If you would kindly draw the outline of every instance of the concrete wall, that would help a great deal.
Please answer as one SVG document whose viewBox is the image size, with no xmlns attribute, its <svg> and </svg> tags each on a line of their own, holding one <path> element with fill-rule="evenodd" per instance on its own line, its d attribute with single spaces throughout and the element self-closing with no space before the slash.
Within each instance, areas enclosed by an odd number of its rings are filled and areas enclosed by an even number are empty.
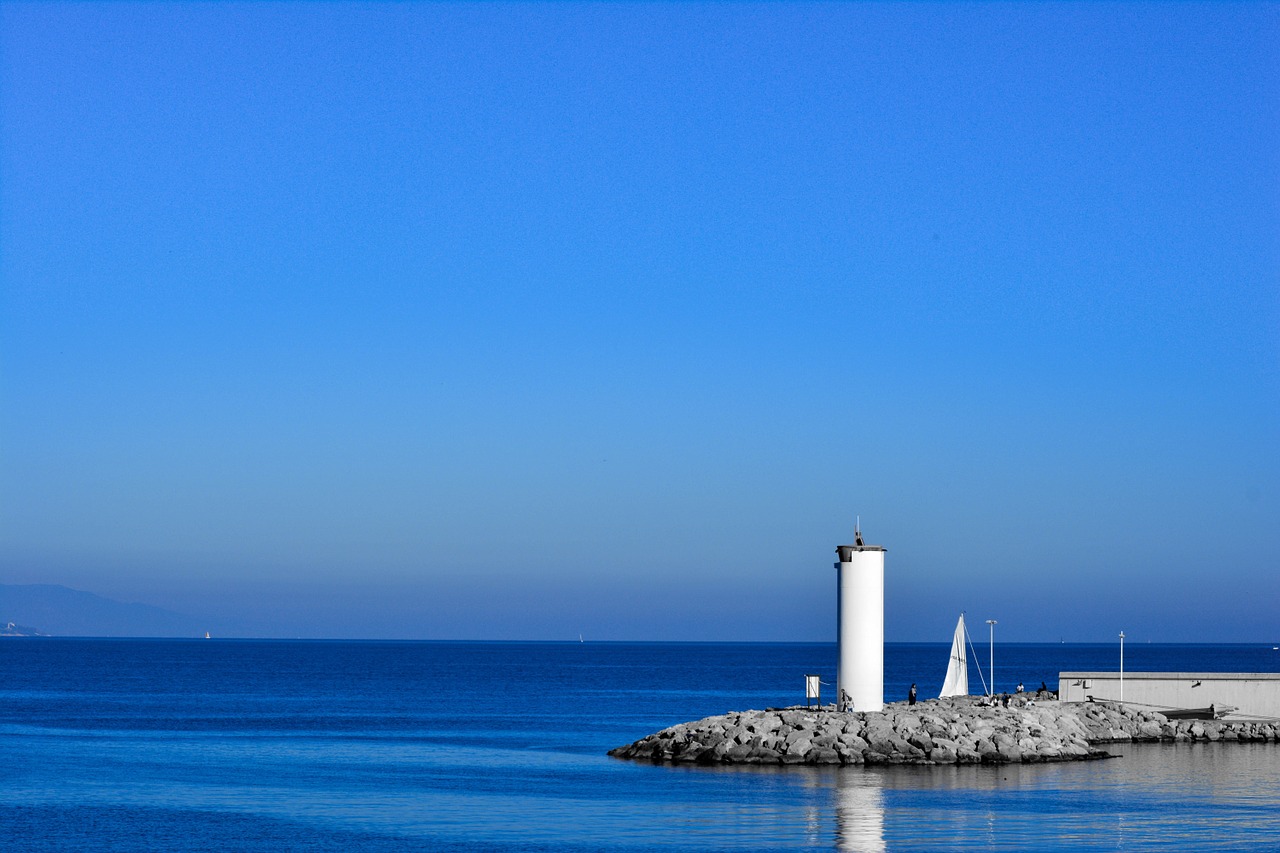
<svg viewBox="0 0 1280 853">
<path fill-rule="evenodd" d="M 1229 705 L 1238 709 L 1224 719 L 1280 718 L 1280 673 L 1173 673 L 1125 672 L 1123 684 L 1123 701 L 1136 707 L 1160 711 L 1171 709 L 1193 709 Z M 1062 701 L 1087 701 L 1089 697 L 1118 701 L 1121 695 L 1119 672 L 1061 672 L 1059 678 L 1059 696 Z"/>
</svg>

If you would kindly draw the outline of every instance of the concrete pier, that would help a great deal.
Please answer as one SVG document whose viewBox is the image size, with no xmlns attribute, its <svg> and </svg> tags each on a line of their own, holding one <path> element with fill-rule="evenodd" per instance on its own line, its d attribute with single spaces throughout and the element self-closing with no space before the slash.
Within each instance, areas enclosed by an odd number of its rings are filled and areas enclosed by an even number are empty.
<svg viewBox="0 0 1280 853">
<path fill-rule="evenodd" d="M 1221 716 L 1226 720 L 1280 719 L 1280 673 L 1125 672 L 1123 676 L 1123 700 L 1128 706 L 1163 712 L 1214 707 L 1219 711 L 1232 709 Z M 1120 700 L 1120 672 L 1061 672 L 1059 678 L 1059 695 L 1065 701 Z"/>
</svg>

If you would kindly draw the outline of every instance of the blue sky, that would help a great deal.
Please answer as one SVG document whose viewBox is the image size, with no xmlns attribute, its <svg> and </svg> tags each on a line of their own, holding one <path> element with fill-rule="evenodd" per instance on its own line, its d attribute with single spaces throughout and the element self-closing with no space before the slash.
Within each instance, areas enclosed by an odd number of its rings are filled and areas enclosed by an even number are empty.
<svg viewBox="0 0 1280 853">
<path fill-rule="evenodd" d="M 1280 15 L 1277 4 L 870 4 L 2 3 L 0 17 L 0 582 L 58 583 L 196 614 L 223 631 L 293 636 L 797 640 L 834 639 L 834 545 L 850 539 L 855 515 L 887 553 L 888 639 L 947 641 L 958 610 L 998 620 L 1005 639 L 1280 640 Z"/>
</svg>

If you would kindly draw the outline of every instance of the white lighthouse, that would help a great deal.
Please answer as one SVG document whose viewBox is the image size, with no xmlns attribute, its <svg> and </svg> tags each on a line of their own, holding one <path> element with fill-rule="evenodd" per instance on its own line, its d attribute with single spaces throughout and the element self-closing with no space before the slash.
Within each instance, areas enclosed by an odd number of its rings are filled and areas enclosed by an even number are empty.
<svg viewBox="0 0 1280 853">
<path fill-rule="evenodd" d="M 855 527 L 855 544 L 837 546 L 837 612 L 838 634 L 837 702 L 840 710 L 879 712 L 883 710 L 884 588 L 884 547 L 864 544 L 859 525 Z"/>
</svg>

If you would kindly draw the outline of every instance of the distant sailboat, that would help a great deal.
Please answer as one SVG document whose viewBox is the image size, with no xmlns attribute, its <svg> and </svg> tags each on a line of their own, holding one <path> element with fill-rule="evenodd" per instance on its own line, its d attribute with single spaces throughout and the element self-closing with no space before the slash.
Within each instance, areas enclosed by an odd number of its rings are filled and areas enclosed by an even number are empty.
<svg viewBox="0 0 1280 853">
<path fill-rule="evenodd" d="M 969 695 L 967 660 L 966 655 L 966 632 L 963 612 L 959 618 L 953 638 L 950 660 L 940 698 Z"/>
<path fill-rule="evenodd" d="M 207 630 L 205 634 L 205 639 L 210 639 L 210 634 Z"/>
</svg>

